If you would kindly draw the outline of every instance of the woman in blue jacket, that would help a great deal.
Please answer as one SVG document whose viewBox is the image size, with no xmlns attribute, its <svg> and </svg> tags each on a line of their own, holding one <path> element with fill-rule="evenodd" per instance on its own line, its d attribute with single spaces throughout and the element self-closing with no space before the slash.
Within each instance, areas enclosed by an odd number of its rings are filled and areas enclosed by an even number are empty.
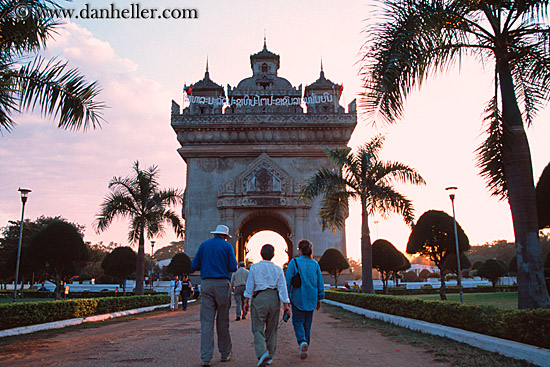
<svg viewBox="0 0 550 367">
<path fill-rule="evenodd" d="M 302 239 L 298 245 L 299 256 L 293 259 L 289 262 L 286 274 L 287 287 L 289 291 L 290 299 L 292 307 L 292 321 L 296 337 L 299 347 L 300 358 L 303 359 L 307 358 L 310 341 L 311 328 L 313 316 L 313 311 L 319 309 L 321 305 L 321 301 L 324 297 L 324 284 L 320 268 L 317 262 L 312 259 L 312 245 L 308 240 Z M 300 274 L 301 284 L 299 287 L 292 287 L 291 280 L 296 274 Z"/>
</svg>

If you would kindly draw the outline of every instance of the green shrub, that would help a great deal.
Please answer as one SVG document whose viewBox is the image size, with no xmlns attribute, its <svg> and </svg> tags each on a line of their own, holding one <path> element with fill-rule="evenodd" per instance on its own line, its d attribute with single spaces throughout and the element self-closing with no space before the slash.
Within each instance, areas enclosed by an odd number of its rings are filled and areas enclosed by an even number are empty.
<svg viewBox="0 0 550 367">
<path fill-rule="evenodd" d="M 148 296 L 107 297 L 101 298 L 78 299 L 62 301 L 42 302 L 26 302 L 20 303 L 0 304 L 0 330 L 61 320 L 91 316 L 161 304 L 169 302 L 169 296 L 165 295 L 154 295 Z"/>
<path fill-rule="evenodd" d="M 544 348 L 550 348 L 550 310 L 543 309 L 531 310 L 504 310 L 489 306 L 462 304 L 450 302 L 428 301 L 390 296 L 326 291 L 326 298 L 335 301 L 356 306 L 370 310 L 444 325 L 524 343 Z"/>
</svg>

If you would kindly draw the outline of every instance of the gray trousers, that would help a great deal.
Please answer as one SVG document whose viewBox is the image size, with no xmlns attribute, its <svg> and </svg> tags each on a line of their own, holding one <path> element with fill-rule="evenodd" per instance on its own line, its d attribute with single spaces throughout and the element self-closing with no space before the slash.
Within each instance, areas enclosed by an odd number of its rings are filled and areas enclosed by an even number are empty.
<svg viewBox="0 0 550 367">
<path fill-rule="evenodd" d="M 246 316 L 246 313 L 242 310 L 244 298 L 245 285 L 241 285 L 239 286 L 235 286 L 234 291 L 234 296 L 236 307 L 236 317 L 241 317 L 242 313 L 242 316 Z"/>
<path fill-rule="evenodd" d="M 229 331 L 229 311 L 231 304 L 231 288 L 229 279 L 203 279 L 201 285 L 201 302 L 200 309 L 201 331 L 201 359 L 205 362 L 210 362 L 212 358 L 214 349 L 214 321 L 216 321 L 216 328 L 218 339 L 218 349 L 223 359 L 231 353 L 232 348 L 231 339 Z"/>
<path fill-rule="evenodd" d="M 251 321 L 252 331 L 254 338 L 254 347 L 257 358 L 260 358 L 265 352 L 269 353 L 270 358 L 273 358 L 276 350 L 277 336 L 277 330 L 280 312 L 280 302 L 277 290 L 270 289 L 261 292 L 252 300 L 251 307 Z"/>
</svg>

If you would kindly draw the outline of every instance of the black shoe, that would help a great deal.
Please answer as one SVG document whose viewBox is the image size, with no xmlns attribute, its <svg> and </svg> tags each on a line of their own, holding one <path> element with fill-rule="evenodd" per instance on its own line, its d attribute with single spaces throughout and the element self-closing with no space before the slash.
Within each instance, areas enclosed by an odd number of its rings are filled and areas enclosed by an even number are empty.
<svg viewBox="0 0 550 367">
<path fill-rule="evenodd" d="M 242 316 L 242 319 L 245 320 L 246 318 L 246 316 Z"/>
<path fill-rule="evenodd" d="M 241 318 L 240 317 L 236 317 L 235 321 L 239 321 Z"/>
<path fill-rule="evenodd" d="M 232 355 L 231 351 L 226 357 L 222 357 L 221 360 L 221 362 L 227 362 L 231 360 Z"/>
</svg>

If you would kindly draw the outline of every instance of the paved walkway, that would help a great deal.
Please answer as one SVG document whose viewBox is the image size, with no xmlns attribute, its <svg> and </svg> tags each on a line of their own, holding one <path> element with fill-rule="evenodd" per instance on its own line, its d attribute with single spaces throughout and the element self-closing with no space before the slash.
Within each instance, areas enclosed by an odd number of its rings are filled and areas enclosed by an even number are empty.
<svg viewBox="0 0 550 367">
<path fill-rule="evenodd" d="M 158 312 L 131 317 L 124 320 L 118 320 L 72 328 L 16 337 L 0 344 L 0 366 L 94 366 L 199 366 L 200 326 L 198 304 L 193 304 L 184 312 Z M 280 324 L 277 353 L 272 366 L 346 366 L 400 366 L 415 367 L 446 366 L 450 365 L 432 360 L 432 355 L 410 345 L 397 343 L 375 331 L 364 328 L 356 328 L 351 322 L 334 319 L 330 306 L 323 306 L 322 310 L 315 313 L 309 358 L 300 361 L 291 322 Z M 221 364 L 219 352 L 215 352 L 212 365 L 221 367 L 256 366 L 257 361 L 254 354 L 252 337 L 249 320 L 234 321 L 234 309 L 232 309 L 230 327 L 233 343 L 233 359 L 229 362 Z"/>
</svg>

